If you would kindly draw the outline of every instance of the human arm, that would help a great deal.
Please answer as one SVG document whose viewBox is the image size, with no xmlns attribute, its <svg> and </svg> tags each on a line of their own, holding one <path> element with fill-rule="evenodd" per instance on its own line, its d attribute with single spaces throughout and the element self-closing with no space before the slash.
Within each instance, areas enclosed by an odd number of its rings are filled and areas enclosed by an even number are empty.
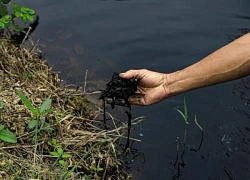
<svg viewBox="0 0 250 180">
<path fill-rule="evenodd" d="M 168 74 L 154 72 L 143 69 L 144 70 L 131 70 L 121 74 L 120 77 L 128 79 L 135 77 L 138 79 L 138 92 L 145 94 L 142 98 L 132 102 L 133 104 L 144 105 L 148 105 L 156 103 L 168 97 L 169 97 L 198 88 L 209 86 L 221 83 L 240 78 L 246 76 L 250 74 L 250 33 L 249 33 L 223 47 L 206 57 L 200 61 L 184 69 Z"/>
</svg>

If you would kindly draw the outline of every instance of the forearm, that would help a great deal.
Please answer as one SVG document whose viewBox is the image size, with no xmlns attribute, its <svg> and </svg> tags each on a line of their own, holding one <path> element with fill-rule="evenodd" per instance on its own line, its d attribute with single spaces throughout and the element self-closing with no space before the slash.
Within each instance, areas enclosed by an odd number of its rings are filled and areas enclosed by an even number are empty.
<svg viewBox="0 0 250 180">
<path fill-rule="evenodd" d="M 169 92 L 168 92 L 170 96 L 195 89 L 220 83 L 240 78 L 246 76 L 250 74 L 250 34 L 247 34 L 227 45 L 216 51 L 200 61 L 182 70 L 166 75 L 166 86 Z"/>
</svg>

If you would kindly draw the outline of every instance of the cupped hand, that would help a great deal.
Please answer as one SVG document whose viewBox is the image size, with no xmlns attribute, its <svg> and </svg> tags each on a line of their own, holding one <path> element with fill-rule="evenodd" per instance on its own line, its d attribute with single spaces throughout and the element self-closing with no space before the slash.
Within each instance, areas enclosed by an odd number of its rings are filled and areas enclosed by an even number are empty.
<svg viewBox="0 0 250 180">
<path fill-rule="evenodd" d="M 162 73 L 154 72 L 149 70 L 143 69 L 139 70 L 130 70 L 124 73 L 120 73 L 120 77 L 125 79 L 129 79 L 136 78 L 138 82 L 138 85 L 137 92 L 135 92 L 143 95 L 138 98 L 130 98 L 129 100 L 131 104 L 140 105 L 150 105 L 158 102 L 168 97 L 168 90 L 166 86 L 167 84 L 166 80 L 167 78 L 166 74 Z"/>
</svg>

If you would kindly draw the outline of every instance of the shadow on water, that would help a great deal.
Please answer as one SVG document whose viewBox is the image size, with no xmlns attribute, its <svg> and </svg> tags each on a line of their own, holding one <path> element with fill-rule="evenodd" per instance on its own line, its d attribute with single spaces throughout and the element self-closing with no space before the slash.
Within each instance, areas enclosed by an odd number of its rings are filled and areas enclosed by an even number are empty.
<svg viewBox="0 0 250 180">
<path fill-rule="evenodd" d="M 18 32 L 11 34 L 11 39 L 17 44 L 21 44 L 26 35 L 26 34 L 29 30 L 29 33 L 27 37 L 26 36 L 26 40 L 28 40 L 30 36 L 34 33 L 37 28 L 39 24 L 39 16 L 36 16 L 34 21 L 31 23 L 26 27 L 22 29 L 22 32 Z M 31 28 L 30 32 L 29 29 L 29 28 Z"/>
</svg>

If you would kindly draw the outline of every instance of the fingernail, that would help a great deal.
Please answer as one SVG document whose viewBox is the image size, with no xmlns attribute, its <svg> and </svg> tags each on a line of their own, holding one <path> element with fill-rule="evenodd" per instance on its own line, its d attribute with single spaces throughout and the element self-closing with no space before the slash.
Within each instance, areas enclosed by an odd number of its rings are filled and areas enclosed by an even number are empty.
<svg viewBox="0 0 250 180">
<path fill-rule="evenodd" d="M 120 77 L 124 77 L 125 75 L 125 73 L 120 73 L 119 75 Z"/>
</svg>

